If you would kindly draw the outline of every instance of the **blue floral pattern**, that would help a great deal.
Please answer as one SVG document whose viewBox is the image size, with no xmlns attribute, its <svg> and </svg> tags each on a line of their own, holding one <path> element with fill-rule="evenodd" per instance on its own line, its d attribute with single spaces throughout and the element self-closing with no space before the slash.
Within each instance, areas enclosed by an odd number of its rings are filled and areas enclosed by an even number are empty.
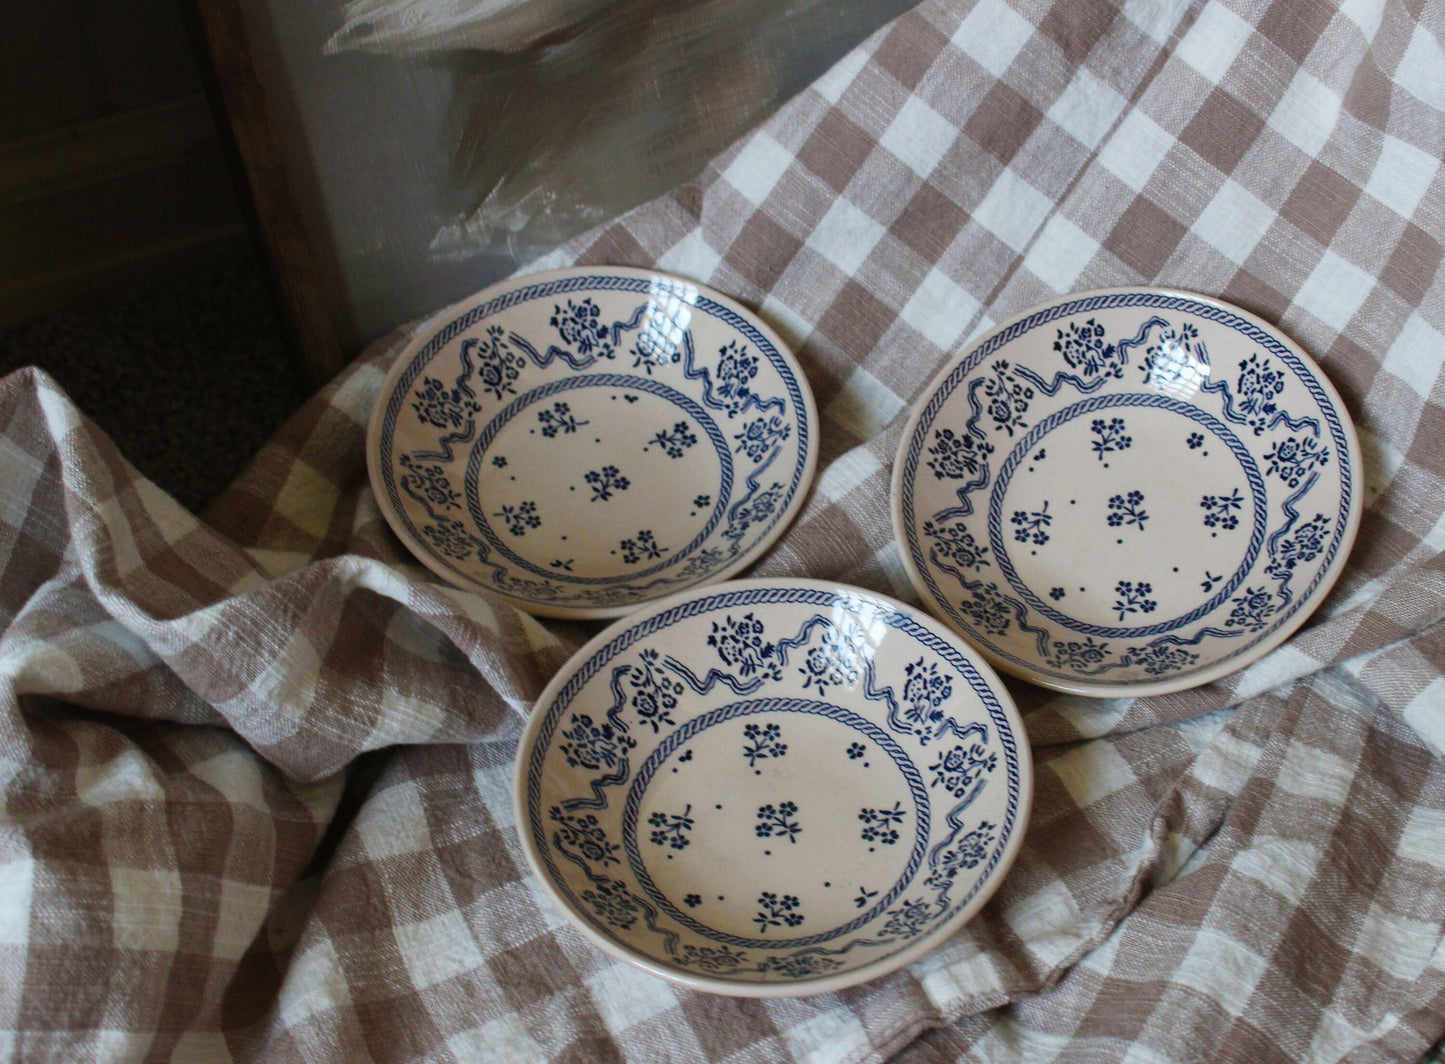
<svg viewBox="0 0 1445 1064">
<path fill-rule="evenodd" d="M 439 329 L 404 364 L 386 399 L 380 439 L 383 512 L 424 562 L 454 582 L 485 587 L 559 611 L 617 611 L 739 567 L 762 548 L 766 534 L 798 506 L 817 440 L 803 381 L 788 356 L 749 320 L 684 285 L 660 293 L 647 279 L 580 274 L 538 284 L 523 283 Z M 677 462 L 678 475 L 711 480 L 690 491 L 696 523 L 675 543 L 658 543 L 617 527 L 600 510 L 586 518 L 574 505 L 607 502 L 642 484 L 654 495 L 658 457 Z M 561 541 L 569 528 L 589 523 L 607 526 L 611 543 L 632 542 L 608 567 Z M 637 444 L 645 457 L 634 461 L 616 445 L 590 467 L 565 469 L 596 445 L 619 439 L 641 418 L 653 421 Z M 560 492 L 526 491 L 552 468 L 566 471 Z M 502 433 L 515 422 L 535 438 L 524 447 Z M 710 349 L 697 347 L 702 323 L 719 342 Z M 615 421 L 619 407 L 650 401 Z M 398 438 L 423 441 L 398 447 Z M 405 420 L 409 436 L 396 435 Z"/>
<path fill-rule="evenodd" d="M 1114 417 L 1109 419 L 1094 419 L 1091 424 L 1091 429 L 1096 438 L 1091 445 L 1096 457 L 1103 461 L 1105 456 L 1113 452 L 1121 452 L 1131 447 L 1133 442 L 1132 437 L 1127 434 L 1127 426 L 1123 418 Z"/>
<path fill-rule="evenodd" d="M 1112 495 L 1108 501 L 1107 523 L 1109 527 L 1135 527 L 1142 529 L 1150 515 L 1141 507 L 1145 497 L 1140 490 L 1131 490 L 1126 493 Z"/>
<path fill-rule="evenodd" d="M 1350 427 L 1316 371 L 1271 333 L 1221 307 L 1170 293 L 1122 291 L 1059 300 L 1007 325 L 950 368 L 925 402 L 901 454 L 905 548 L 920 589 L 960 631 L 1027 675 L 1127 688 L 1181 679 L 1253 649 L 1299 614 L 1341 555 L 1339 529 L 1358 502 Z M 1223 334 L 1251 345 L 1223 365 L 1212 359 L 1208 341 Z M 1176 467 L 1181 483 L 1200 482 L 1197 494 L 1170 482 L 1157 491 L 1144 478 Z M 1077 580 L 1062 578 L 1083 552 L 1090 561 Z M 1070 472 L 1061 480 L 1058 460 L 1039 466 L 1058 445 Z M 1089 456 L 1098 476 L 1084 475 L 1075 455 Z M 1176 534 L 1183 520 L 1195 531 Z"/>
<path fill-rule="evenodd" d="M 653 829 L 649 840 L 656 846 L 665 846 L 675 851 L 680 851 L 688 847 L 691 841 L 689 834 L 695 826 L 690 804 L 681 813 L 671 814 L 660 811 L 653 812 L 648 819 L 648 823 Z"/>
<path fill-rule="evenodd" d="M 1290 487 L 1295 488 L 1317 468 L 1328 463 L 1330 452 L 1311 436 L 1291 437 L 1278 441 L 1265 456 L 1267 474 L 1276 475 Z"/>
<path fill-rule="evenodd" d="M 744 726 L 744 736 L 745 740 L 742 751 L 750 768 L 755 766 L 759 760 L 780 758 L 786 755 L 788 748 L 786 743 L 781 742 L 781 726 L 775 723 L 760 724 L 750 723 Z"/>
<path fill-rule="evenodd" d="M 630 479 L 623 475 L 616 465 L 607 465 L 598 470 L 588 471 L 584 476 L 584 481 L 592 490 L 591 501 L 605 501 L 611 499 L 615 493 L 627 490 L 631 485 Z"/>
<path fill-rule="evenodd" d="M 580 427 L 589 424 L 588 420 L 578 419 L 572 412 L 569 404 L 564 402 L 555 402 L 550 409 L 541 411 L 537 415 L 542 435 L 548 438 L 553 438 L 560 434 L 571 434 L 577 432 Z"/>
<path fill-rule="evenodd" d="M 998 763 L 997 753 L 988 750 L 981 742 L 967 747 L 955 745 L 948 752 L 941 754 L 938 761 L 928 769 L 933 775 L 931 786 L 938 787 L 958 798 L 963 798 L 968 791 L 982 776 L 995 770 Z"/>
<path fill-rule="evenodd" d="M 988 557 L 989 547 L 977 542 L 971 530 L 959 523 L 948 523 L 937 525 L 932 521 L 926 521 L 923 528 L 923 534 L 935 542 L 930 555 L 940 564 L 946 563 L 959 569 L 977 572 L 990 564 Z"/>
<path fill-rule="evenodd" d="M 1018 821 L 1019 747 L 1011 726 L 991 709 L 980 720 L 958 719 L 959 709 L 980 697 L 982 678 L 953 647 L 886 605 L 861 604 L 819 588 L 786 626 L 773 630 L 764 613 L 774 589 L 716 589 L 705 597 L 710 607 L 692 616 L 693 647 L 619 634 L 585 670 L 593 696 L 538 706 L 543 729 L 535 752 L 522 754 L 529 780 L 550 794 L 547 817 L 523 814 L 528 837 L 542 840 L 578 911 L 610 937 L 646 939 L 680 966 L 730 979 L 810 978 L 868 961 L 877 947 L 922 936 L 969 902 L 1000 858 L 1008 830 L 988 826 Z M 799 879 L 820 860 L 808 790 L 791 789 L 813 769 L 795 762 L 801 744 L 810 757 L 832 760 L 825 773 L 854 773 L 867 789 L 844 815 L 857 820 L 847 843 L 872 862 L 866 872 L 847 854 Z M 706 881 L 652 879 L 649 868 L 705 868 L 740 828 L 755 841 L 756 872 L 746 888 L 707 889 Z M 869 634 L 900 624 L 918 641 L 916 651 L 881 671 Z M 860 717 L 836 698 L 843 682 L 858 692 L 847 700 L 878 704 L 875 712 Z M 716 786 L 716 773 L 725 761 L 736 766 L 736 785 Z M 997 811 L 965 822 L 965 811 L 982 801 Z M 723 909 L 732 923 L 725 933 L 712 922 Z M 940 739 L 929 760 L 903 752 L 928 749 Z M 687 783 L 701 761 L 701 783 Z"/>
<path fill-rule="evenodd" d="M 670 458 L 681 458 L 687 450 L 697 444 L 697 436 L 686 421 L 676 422 L 670 429 L 659 430 L 644 447 L 644 451 L 656 446 Z"/>
<path fill-rule="evenodd" d="M 760 838 L 784 838 L 790 843 L 796 843 L 797 836 L 802 832 L 802 828 L 795 818 L 798 812 L 797 804 L 788 800 L 776 804 L 768 803 L 759 807 L 756 814 L 755 834 Z"/>
<path fill-rule="evenodd" d="M 858 818 L 864 825 L 860 832 L 860 838 L 867 842 L 874 842 L 884 845 L 894 845 L 900 838 L 899 827 L 903 822 L 905 815 L 901 803 L 895 802 L 891 808 L 864 808 L 859 811 Z"/>
<path fill-rule="evenodd" d="M 1051 539 L 1046 529 L 1052 524 L 1053 518 L 1048 511 L 1047 500 L 1039 511 L 1016 511 L 1012 516 L 1011 521 L 1014 527 L 1014 539 L 1021 543 L 1033 543 L 1037 545 L 1044 545 Z"/>
<path fill-rule="evenodd" d="M 928 453 L 933 456 L 927 463 L 938 480 L 961 480 L 977 476 L 982 470 L 988 455 L 993 452 L 993 446 L 969 433 L 957 434 L 950 428 L 935 429 L 934 444 L 928 448 Z"/>
<path fill-rule="evenodd" d="M 1054 350 L 1060 354 L 1066 364 L 1086 377 L 1102 375 L 1121 377 L 1123 372 L 1123 361 L 1116 345 L 1107 341 L 1105 327 L 1090 317 L 1085 323 L 1071 322 L 1057 332 L 1058 337 L 1054 344 Z"/>
<path fill-rule="evenodd" d="M 766 932 L 769 928 L 796 927 L 804 922 L 804 915 L 797 911 L 800 905 L 799 897 L 788 894 L 779 895 L 769 891 L 764 891 L 759 896 L 756 903 L 760 908 L 754 919 L 762 932 Z"/>
<path fill-rule="evenodd" d="M 1013 372 L 1008 361 L 1000 359 L 992 366 L 990 375 L 983 378 L 981 382 L 986 410 L 997 428 L 1012 437 L 1016 431 L 1028 427 L 1024 417 L 1034 396 L 1034 388 Z"/>
</svg>

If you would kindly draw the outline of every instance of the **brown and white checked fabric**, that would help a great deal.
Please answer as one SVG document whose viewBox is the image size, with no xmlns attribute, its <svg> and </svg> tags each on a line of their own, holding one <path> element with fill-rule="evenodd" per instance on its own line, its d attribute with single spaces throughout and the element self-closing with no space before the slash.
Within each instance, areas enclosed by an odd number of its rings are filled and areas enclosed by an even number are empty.
<svg viewBox="0 0 1445 1064">
<path fill-rule="evenodd" d="M 1156 283 L 1218 294 L 1279 323 L 1325 366 L 1355 416 L 1366 455 L 1367 514 L 1347 572 L 1311 625 L 1257 664 L 1212 686 L 1147 700 L 1094 702 L 1014 684 L 1039 767 L 1034 815 L 1018 865 L 978 920 L 908 971 L 841 994 L 764 1003 L 684 992 L 607 959 L 573 932 L 533 888 L 516 843 L 508 788 L 518 722 L 541 685 L 595 627 L 544 623 L 436 584 L 396 546 L 366 488 L 362 426 L 399 338 L 379 344 L 295 417 L 201 521 L 146 483 L 46 377 L 27 371 L 0 382 L 0 780 L 0 1057 L 23 1061 L 628 1061 L 655 1062 L 1418 1061 L 1445 1032 L 1445 289 L 1445 12 L 1416 2 L 929 1 L 881 31 L 687 186 L 575 242 L 545 262 L 655 264 L 713 285 L 758 308 L 795 346 L 825 415 L 818 481 L 806 510 L 756 572 L 830 577 L 910 598 L 888 524 L 886 480 L 905 410 L 968 336 L 1048 295 L 1116 283 Z"/>
</svg>

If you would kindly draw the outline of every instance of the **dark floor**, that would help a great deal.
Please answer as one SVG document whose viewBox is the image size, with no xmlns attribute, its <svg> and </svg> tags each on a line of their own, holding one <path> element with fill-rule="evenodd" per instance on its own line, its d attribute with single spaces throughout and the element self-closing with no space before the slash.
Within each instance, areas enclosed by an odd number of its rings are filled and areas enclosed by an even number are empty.
<svg viewBox="0 0 1445 1064">
<path fill-rule="evenodd" d="M 101 426 L 136 467 L 193 512 L 198 512 L 230 481 L 306 395 L 284 347 L 276 315 L 258 261 L 244 252 L 204 269 L 189 269 L 121 291 L 82 300 L 72 307 L 0 332 L 0 377 L 24 365 L 36 365 L 51 373 L 79 407 Z"/>
</svg>

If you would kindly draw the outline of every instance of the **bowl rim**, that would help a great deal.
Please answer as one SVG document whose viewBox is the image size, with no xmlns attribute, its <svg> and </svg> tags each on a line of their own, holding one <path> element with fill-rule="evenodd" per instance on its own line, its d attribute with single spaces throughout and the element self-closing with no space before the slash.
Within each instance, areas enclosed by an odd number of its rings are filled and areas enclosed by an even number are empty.
<svg viewBox="0 0 1445 1064">
<path fill-rule="evenodd" d="M 1294 635 L 1316 612 L 1343 573 L 1359 531 L 1364 508 L 1362 451 L 1353 418 L 1336 387 L 1322 368 L 1282 327 L 1223 299 L 1182 288 L 1152 285 L 1119 285 L 1065 293 L 1029 306 L 965 343 L 928 381 L 911 407 L 894 454 L 890 480 L 889 505 L 894 535 L 908 580 L 926 610 L 971 645 L 999 671 L 1047 689 L 1098 699 L 1146 697 L 1193 689 L 1247 669 Z M 943 381 L 982 346 L 1030 316 L 1063 304 L 1094 298 L 1135 293 L 1195 301 L 1231 314 L 1267 333 L 1301 361 L 1339 415 L 1340 427 L 1349 449 L 1352 494 L 1346 524 L 1330 568 L 1322 574 L 1306 608 L 1298 609 L 1277 628 L 1237 656 L 1197 670 L 1182 678 L 1132 683 L 1103 683 L 1066 679 L 1040 673 L 974 642 L 973 637 L 959 630 L 935 602 L 909 550 L 902 500 L 906 456 L 929 401 Z"/>
<path fill-rule="evenodd" d="M 657 279 L 694 288 L 697 294 L 746 320 L 775 350 L 783 366 L 793 375 L 800 401 L 801 421 L 807 429 L 807 444 L 794 492 L 771 526 L 755 544 L 721 568 L 680 591 L 724 581 L 758 561 L 797 519 L 814 488 L 821 432 L 817 404 L 807 376 L 794 350 L 760 314 L 711 286 L 666 270 L 625 266 L 599 265 L 565 267 L 509 276 L 458 299 L 410 326 L 371 403 L 365 437 L 365 456 L 369 485 L 385 524 L 411 557 L 450 587 L 485 595 L 535 616 L 569 620 L 606 620 L 625 616 L 663 596 L 644 598 L 629 604 L 605 606 L 573 606 L 533 601 L 511 595 L 484 581 L 446 568 L 418 543 L 393 509 L 385 470 L 381 469 L 381 437 L 387 408 L 402 376 L 407 372 L 416 354 L 434 339 L 441 329 L 475 308 L 506 293 L 570 278 L 588 276 Z M 665 594 L 676 594 L 679 589 L 668 589 Z"/>
<path fill-rule="evenodd" d="M 877 979 L 901 969 L 941 945 L 975 918 L 1005 881 L 1021 849 L 1030 824 L 1035 781 L 1032 752 L 1022 717 L 1005 684 L 976 648 L 924 610 L 882 593 L 831 579 L 776 577 L 737 580 L 690 588 L 654 602 L 618 620 L 591 638 L 553 675 L 534 702 L 517 743 L 512 778 L 513 823 L 534 881 L 568 926 L 611 956 L 670 982 L 694 990 L 734 997 L 758 998 L 806 996 L 835 991 Z M 996 698 L 1014 736 L 1018 767 L 1018 817 L 991 875 L 957 914 L 902 948 L 845 972 L 774 982 L 746 982 L 699 975 L 669 966 L 602 935 L 579 916 L 550 880 L 527 826 L 527 777 L 530 754 L 551 702 L 584 664 L 626 630 L 691 600 L 738 591 L 799 588 L 870 599 L 923 625 L 966 657 Z"/>
</svg>

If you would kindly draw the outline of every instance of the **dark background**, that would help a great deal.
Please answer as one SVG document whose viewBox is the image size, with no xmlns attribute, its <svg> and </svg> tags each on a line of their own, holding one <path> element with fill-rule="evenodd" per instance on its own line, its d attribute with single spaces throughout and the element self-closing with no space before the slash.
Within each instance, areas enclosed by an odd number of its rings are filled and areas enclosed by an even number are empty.
<svg viewBox="0 0 1445 1064">
<path fill-rule="evenodd" d="M 41 4 L 0 4 L 0 150 L 0 376 L 31 364 L 46 369 L 144 474 L 196 512 L 227 484 L 307 394 L 282 334 L 270 289 L 248 229 L 177 0 L 50 0 Z"/>
</svg>

